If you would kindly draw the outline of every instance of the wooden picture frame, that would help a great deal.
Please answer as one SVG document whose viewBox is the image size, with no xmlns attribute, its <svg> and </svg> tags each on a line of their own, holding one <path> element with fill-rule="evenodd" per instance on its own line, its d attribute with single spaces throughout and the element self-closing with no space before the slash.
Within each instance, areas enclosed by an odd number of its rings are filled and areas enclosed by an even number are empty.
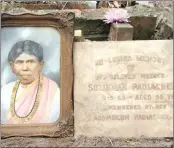
<svg viewBox="0 0 174 148">
<path fill-rule="evenodd" d="M 17 14 L 9 14 L 5 13 L 1 15 L 1 27 L 52 27 L 56 29 L 60 34 L 60 86 L 61 84 L 60 93 L 60 114 L 59 118 L 56 122 L 52 123 L 34 124 L 5 124 L 1 125 L 1 135 L 4 139 L 5 137 L 18 136 L 44 136 L 55 137 L 66 136 L 68 131 L 68 127 L 72 125 L 73 117 L 72 93 L 73 87 L 73 51 L 72 51 L 74 35 L 74 19 L 75 17 L 73 12 L 59 11 L 58 12 L 42 14 L 27 13 Z"/>
</svg>

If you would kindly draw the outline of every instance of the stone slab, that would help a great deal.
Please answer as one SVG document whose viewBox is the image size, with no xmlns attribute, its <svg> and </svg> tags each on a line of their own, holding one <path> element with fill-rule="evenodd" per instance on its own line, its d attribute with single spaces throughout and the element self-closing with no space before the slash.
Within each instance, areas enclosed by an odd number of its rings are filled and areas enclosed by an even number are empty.
<svg viewBox="0 0 174 148">
<path fill-rule="evenodd" d="M 127 7 L 128 13 L 130 14 L 130 18 L 129 19 L 130 23 L 134 28 L 133 36 L 133 40 L 147 40 L 151 39 L 154 33 L 156 24 L 157 16 L 158 13 L 156 12 L 155 8 L 147 7 L 148 6 L 134 5 L 136 6 Z M 81 16 L 80 18 L 76 18 L 75 25 L 75 27 L 82 30 L 85 37 L 89 35 L 100 34 L 100 35 L 105 34 L 109 34 L 110 26 L 110 25 L 103 23 L 104 16 L 108 10 L 109 9 L 106 8 L 102 9 L 92 9 L 82 10 L 81 12 Z M 93 39 L 91 38 L 87 38 L 91 40 Z"/>
<path fill-rule="evenodd" d="M 74 70 L 75 74 L 74 87 L 74 108 L 75 130 L 75 137 L 82 135 L 92 137 L 96 136 L 117 137 L 139 137 L 143 136 L 148 137 L 173 137 L 173 40 L 150 40 L 148 41 L 125 41 L 85 42 L 79 42 L 74 44 Z"/>
</svg>

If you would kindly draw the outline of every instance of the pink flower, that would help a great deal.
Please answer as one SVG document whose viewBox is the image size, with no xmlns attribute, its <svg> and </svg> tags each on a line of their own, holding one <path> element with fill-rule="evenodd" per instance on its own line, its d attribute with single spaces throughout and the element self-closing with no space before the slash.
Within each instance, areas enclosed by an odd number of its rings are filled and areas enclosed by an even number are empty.
<svg viewBox="0 0 174 148">
<path fill-rule="evenodd" d="M 127 23 L 128 21 L 128 19 L 130 16 L 127 11 L 127 10 L 120 8 L 113 8 L 111 9 L 107 12 L 106 13 L 104 16 L 105 18 L 104 17 L 104 22 L 108 24 L 111 23 Z"/>
</svg>

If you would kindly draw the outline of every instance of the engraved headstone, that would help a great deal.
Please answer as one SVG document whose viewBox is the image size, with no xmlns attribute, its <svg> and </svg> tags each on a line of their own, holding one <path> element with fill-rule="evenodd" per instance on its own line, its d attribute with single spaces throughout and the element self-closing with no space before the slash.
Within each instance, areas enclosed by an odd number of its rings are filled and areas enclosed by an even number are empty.
<svg viewBox="0 0 174 148">
<path fill-rule="evenodd" d="M 75 127 L 75 136 L 81 135 L 90 136 L 88 137 L 96 136 L 119 137 L 138 137 L 142 136 L 151 137 L 173 137 L 173 54 L 173 40 L 158 40 L 154 41 L 150 40 L 151 41 L 124 41 L 116 42 L 112 41 L 100 42 L 82 42 L 75 43 L 74 54 L 75 85 L 74 88 L 74 99 L 75 107 L 74 105 Z"/>
</svg>

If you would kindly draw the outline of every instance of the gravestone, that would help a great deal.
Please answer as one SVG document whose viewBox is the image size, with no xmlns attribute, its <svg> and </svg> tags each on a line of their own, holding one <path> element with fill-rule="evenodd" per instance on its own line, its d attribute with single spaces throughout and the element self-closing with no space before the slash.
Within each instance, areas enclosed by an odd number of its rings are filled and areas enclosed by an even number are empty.
<svg viewBox="0 0 174 148">
<path fill-rule="evenodd" d="M 74 50 L 74 65 L 75 75 L 74 96 L 75 136 L 83 135 L 91 137 L 95 136 L 118 137 L 139 137 L 143 136 L 148 137 L 173 137 L 173 57 L 173 40 L 156 40 L 154 41 L 150 40 L 148 41 L 121 41 L 113 42 L 115 41 L 97 42 L 82 42 L 75 43 Z"/>
</svg>

